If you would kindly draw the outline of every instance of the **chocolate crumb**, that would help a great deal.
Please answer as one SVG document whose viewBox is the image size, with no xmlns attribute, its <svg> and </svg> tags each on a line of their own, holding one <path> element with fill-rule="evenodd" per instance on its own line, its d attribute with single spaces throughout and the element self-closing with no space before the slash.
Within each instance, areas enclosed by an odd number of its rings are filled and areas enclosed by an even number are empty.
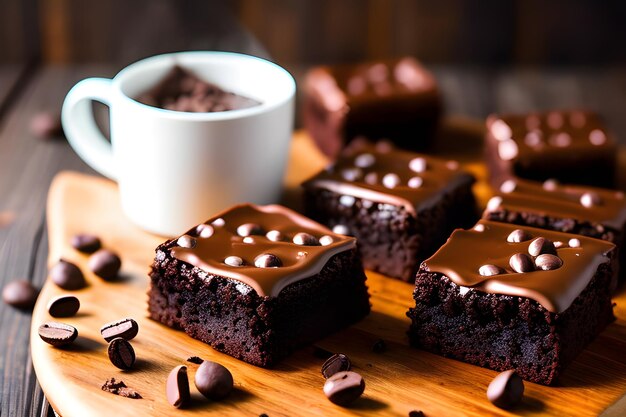
<svg viewBox="0 0 626 417">
<path fill-rule="evenodd" d="M 122 381 L 116 381 L 115 378 L 111 378 L 104 383 L 101 388 L 104 391 L 127 398 L 136 399 L 141 399 L 142 397 L 138 392 L 133 389 L 129 387 Z"/>
<path fill-rule="evenodd" d="M 384 353 L 387 349 L 387 347 L 386 342 L 382 339 L 378 339 L 374 344 L 372 347 L 372 351 L 375 353 Z"/>
<path fill-rule="evenodd" d="M 200 365 L 201 364 L 205 361 L 201 358 L 197 356 L 192 356 L 188 358 L 187 357 L 187 362 L 188 362 Z"/>
<path fill-rule="evenodd" d="M 263 413 L 258 416 L 260 417 L 270 417 L 265 413 Z"/>
<path fill-rule="evenodd" d="M 425 416 L 423 412 L 420 410 L 413 410 L 409 412 L 409 417 L 423 417 Z"/>
<path fill-rule="evenodd" d="M 327 350 L 317 346 L 314 346 L 314 351 L 313 353 L 316 358 L 323 359 L 325 360 L 329 358 L 333 355 L 333 353 Z"/>
</svg>

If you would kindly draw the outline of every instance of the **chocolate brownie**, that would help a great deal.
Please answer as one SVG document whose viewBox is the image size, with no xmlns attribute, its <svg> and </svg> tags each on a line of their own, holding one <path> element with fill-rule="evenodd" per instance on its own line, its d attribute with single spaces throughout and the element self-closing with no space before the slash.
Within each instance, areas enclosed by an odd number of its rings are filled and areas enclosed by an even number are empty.
<svg viewBox="0 0 626 417">
<path fill-rule="evenodd" d="M 179 66 L 175 66 L 157 85 L 137 97 L 137 101 L 144 104 L 170 110 L 186 112 L 218 112 L 241 109 L 257 106 L 261 103 L 253 99 L 230 92 L 225 91 L 217 85 L 204 81 L 190 71 Z"/>
<path fill-rule="evenodd" d="M 211 218 L 178 238 L 169 240 L 158 246 L 150 275 L 149 312 L 152 318 L 176 329 L 181 329 L 191 336 L 209 344 L 215 349 L 257 366 L 268 367 L 289 354 L 296 348 L 357 322 L 369 313 L 369 300 L 362 263 L 357 251 L 354 238 L 339 235 L 312 221 L 282 206 L 239 205 Z"/>
<path fill-rule="evenodd" d="M 478 217 L 472 187 L 475 178 L 458 167 L 457 161 L 447 161 L 415 153 L 395 149 L 386 142 L 380 142 L 376 145 L 359 142 L 357 146 L 351 146 L 336 163 L 303 184 L 305 213 L 312 218 L 332 228 L 336 232 L 357 237 L 359 250 L 362 254 L 365 267 L 389 276 L 412 282 L 420 262 L 433 253 L 447 238 L 454 228 L 472 226 Z"/>
<path fill-rule="evenodd" d="M 515 177 L 541 181 L 553 178 L 561 182 L 579 184 L 612 187 L 615 183 L 617 145 L 596 113 L 578 110 L 522 114 L 492 115 L 487 118 L 487 132 L 485 142 L 486 159 L 492 184 L 498 186 L 507 179 Z"/>
<path fill-rule="evenodd" d="M 624 245 L 626 222 L 626 202 L 623 192 L 587 186 L 563 185 L 554 180 L 548 180 L 544 183 L 515 179 L 503 183 L 498 194 L 490 200 L 482 217 L 489 220 L 578 234 L 605 240 L 614 243 L 619 251 L 620 267 L 620 278 L 624 280 L 626 270 Z"/>
<path fill-rule="evenodd" d="M 570 362 L 613 320 L 610 285 L 614 278 L 614 244 L 605 241 L 583 236 L 481 220 L 472 230 L 456 230 L 445 245 L 430 258 L 423 262 L 417 275 L 414 296 L 416 306 L 407 313 L 412 322 L 408 335 L 412 345 L 435 353 L 499 371 L 514 369 L 526 380 L 548 385 L 554 384 Z"/>
<path fill-rule="evenodd" d="M 315 67 L 306 74 L 304 87 L 303 123 L 323 153 L 334 159 L 338 156 L 344 144 L 359 136 L 364 136 L 373 139 L 384 137 L 394 142 L 400 147 L 412 150 L 421 150 L 427 148 L 433 136 L 439 120 L 442 104 L 436 81 L 432 74 L 413 58 L 406 57 L 399 59 L 353 64 Z"/>
</svg>

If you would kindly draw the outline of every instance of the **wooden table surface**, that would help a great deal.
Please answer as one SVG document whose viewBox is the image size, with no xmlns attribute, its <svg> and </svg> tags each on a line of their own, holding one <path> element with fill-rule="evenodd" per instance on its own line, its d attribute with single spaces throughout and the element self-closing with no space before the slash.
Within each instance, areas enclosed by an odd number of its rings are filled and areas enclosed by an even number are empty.
<svg viewBox="0 0 626 417">
<path fill-rule="evenodd" d="M 58 110 L 68 89 L 80 79 L 90 76 L 112 76 L 120 68 L 110 65 L 84 65 L 65 67 L 41 67 L 33 68 L 17 65 L 0 66 L 0 287 L 17 278 L 27 278 L 39 287 L 45 279 L 48 248 L 44 210 L 48 188 L 54 175 L 62 169 L 93 173 L 76 155 L 65 141 L 46 141 L 33 137 L 28 128 L 31 117 L 41 110 Z M 448 113 L 482 119 L 491 112 L 508 111 L 521 111 L 559 107 L 586 107 L 598 111 L 604 116 L 621 143 L 626 145 L 626 68 L 525 69 L 521 70 L 460 67 L 434 67 L 434 71 L 443 91 Z M 33 371 L 29 350 L 30 315 L 0 303 L 0 416 L 46 416 L 47 407 Z M 264 49 L 238 26 L 234 25 L 232 38 L 215 39 L 215 49 L 226 49 L 266 56 Z"/>
</svg>

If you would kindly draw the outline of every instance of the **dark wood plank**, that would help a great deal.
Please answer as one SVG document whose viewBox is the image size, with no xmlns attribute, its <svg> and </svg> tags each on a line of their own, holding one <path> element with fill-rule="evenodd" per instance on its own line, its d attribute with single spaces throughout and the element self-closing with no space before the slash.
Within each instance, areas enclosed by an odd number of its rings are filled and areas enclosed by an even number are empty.
<svg viewBox="0 0 626 417">
<path fill-rule="evenodd" d="M 173 0 L 137 0 L 130 3 L 124 0 L 101 1 L 91 0 L 66 0 L 62 2 L 41 2 L 42 38 L 43 55 L 46 61 L 56 63 L 83 62 L 104 62 L 123 66 L 151 55 L 186 50 L 215 50 L 244 51 L 254 55 L 268 56 L 251 35 L 240 27 L 234 20 L 227 3 L 216 0 L 192 0 L 184 2 Z"/>
</svg>

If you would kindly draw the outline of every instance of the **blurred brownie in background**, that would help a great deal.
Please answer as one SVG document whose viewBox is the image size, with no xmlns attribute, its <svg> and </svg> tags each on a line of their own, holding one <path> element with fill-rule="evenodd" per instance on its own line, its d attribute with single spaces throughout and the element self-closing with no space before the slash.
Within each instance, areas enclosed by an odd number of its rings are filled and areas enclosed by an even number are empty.
<svg viewBox="0 0 626 417">
<path fill-rule="evenodd" d="M 304 87 L 303 123 L 323 153 L 333 159 L 337 157 L 345 144 L 358 136 L 363 136 L 373 139 L 385 138 L 402 148 L 413 150 L 423 150 L 427 148 L 433 137 L 442 109 L 441 99 L 435 78 L 416 59 L 405 57 L 400 59 L 345 65 L 315 67 L 306 74 Z"/>
<path fill-rule="evenodd" d="M 615 184 L 617 146 L 598 115 L 592 112 L 579 110 L 569 110 L 538 113 L 497 115 L 491 115 L 486 119 L 487 131 L 485 142 L 486 163 L 489 169 L 491 183 L 496 187 L 506 180 L 515 177 L 541 181 L 553 179 L 566 183 L 590 185 L 612 188 Z"/>
</svg>

